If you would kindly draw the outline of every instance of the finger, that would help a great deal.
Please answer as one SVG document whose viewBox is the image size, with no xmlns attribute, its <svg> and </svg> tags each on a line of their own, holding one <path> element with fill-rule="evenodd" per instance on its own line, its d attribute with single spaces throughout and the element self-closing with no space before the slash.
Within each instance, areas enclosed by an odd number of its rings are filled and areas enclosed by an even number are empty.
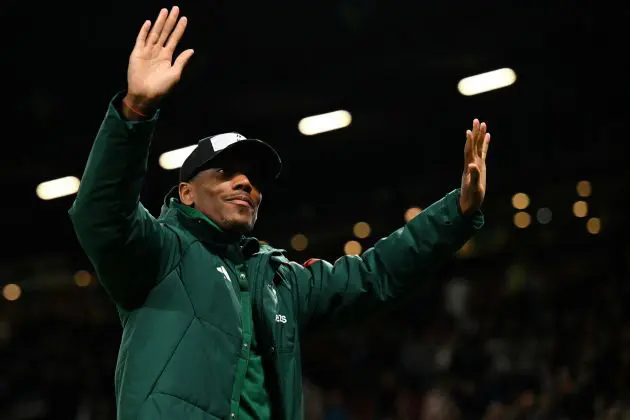
<svg viewBox="0 0 630 420">
<path fill-rule="evenodd" d="M 478 137 L 474 140 L 476 140 L 475 147 L 475 151 L 479 157 L 482 153 L 483 144 L 485 137 L 487 129 L 487 126 L 485 122 L 480 123 L 480 129 L 478 135 Z"/>
<path fill-rule="evenodd" d="M 138 47 L 142 47 L 145 45 L 146 41 L 151 25 L 151 21 L 147 20 L 143 23 L 143 24 L 137 36 L 136 42 L 136 46 Z"/>
<path fill-rule="evenodd" d="M 473 121 L 472 133 L 472 137 L 470 147 L 469 153 L 474 155 L 476 153 L 477 145 L 476 147 L 479 129 L 479 120 L 475 118 Z"/>
<path fill-rule="evenodd" d="M 160 12 L 150 33 L 148 38 L 147 43 L 151 45 L 155 44 L 158 41 L 168 15 L 168 10 L 164 7 Z"/>
<path fill-rule="evenodd" d="M 183 51 L 176 59 L 173 65 L 177 70 L 181 73 L 188 62 L 193 55 L 194 54 L 194 50 L 190 49 Z"/>
<path fill-rule="evenodd" d="M 464 150 L 465 156 L 468 156 L 469 155 L 472 148 L 473 140 L 473 135 L 471 130 L 467 130 L 466 133 L 466 141 Z"/>
<path fill-rule="evenodd" d="M 176 6 L 174 6 L 171 11 L 166 21 L 163 29 L 158 40 L 157 44 L 163 46 L 166 42 L 168 38 L 176 24 L 179 14 L 179 8 Z"/>
<path fill-rule="evenodd" d="M 487 155 L 488 150 L 490 141 L 490 135 L 488 132 L 485 136 L 483 143 L 481 154 L 482 159 L 485 160 Z"/>
<path fill-rule="evenodd" d="M 172 53 L 181 39 L 185 31 L 187 24 L 187 19 L 184 15 L 178 22 L 165 47 Z"/>
</svg>

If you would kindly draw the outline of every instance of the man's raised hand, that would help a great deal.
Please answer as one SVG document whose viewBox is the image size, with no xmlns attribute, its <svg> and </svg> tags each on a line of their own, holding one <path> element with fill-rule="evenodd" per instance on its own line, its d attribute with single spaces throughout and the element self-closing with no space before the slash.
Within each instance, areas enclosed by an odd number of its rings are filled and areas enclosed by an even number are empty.
<svg viewBox="0 0 630 420">
<path fill-rule="evenodd" d="M 474 212 L 480 208 L 484 200 L 486 191 L 486 158 L 490 140 L 490 135 L 487 131 L 487 127 L 485 122 L 481 122 L 474 118 L 472 130 L 467 130 L 466 135 L 466 141 L 464 151 L 464 172 L 462 177 L 460 201 L 460 206 L 462 213 L 467 214 Z"/>
<path fill-rule="evenodd" d="M 173 61 L 174 52 L 185 31 L 187 23 L 187 17 L 179 17 L 179 8 L 175 5 L 170 12 L 166 9 L 161 10 L 154 24 L 147 20 L 142 26 L 138 34 L 135 45 L 130 56 L 127 75 L 128 83 L 127 95 L 123 103 L 138 113 L 148 115 L 152 110 L 158 106 L 159 102 L 179 81 L 185 66 L 194 53 L 192 49 L 185 50 Z"/>
</svg>

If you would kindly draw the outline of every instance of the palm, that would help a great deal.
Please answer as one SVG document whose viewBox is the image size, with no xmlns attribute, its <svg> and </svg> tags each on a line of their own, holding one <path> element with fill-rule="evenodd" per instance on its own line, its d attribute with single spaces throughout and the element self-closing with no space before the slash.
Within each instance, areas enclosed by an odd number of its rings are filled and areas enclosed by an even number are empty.
<svg viewBox="0 0 630 420">
<path fill-rule="evenodd" d="M 179 9 L 175 6 L 170 13 L 165 8 L 161 11 L 153 26 L 150 21 L 145 22 L 139 33 L 133 50 L 130 57 L 128 71 L 128 88 L 131 93 L 148 99 L 158 99 L 167 94 L 180 79 L 184 66 L 193 54 L 193 50 L 187 50 L 181 53 L 173 63 L 173 57 L 174 51 L 186 28 L 187 20 L 184 16 L 178 22 Z"/>
<path fill-rule="evenodd" d="M 133 91 L 138 91 L 145 92 L 146 96 L 150 98 L 161 96 L 170 90 L 175 83 L 179 80 L 180 75 L 172 65 L 170 57 L 166 58 L 158 56 L 155 57 L 151 55 L 139 54 L 135 56 L 133 54 L 129 64 L 128 77 L 128 84 L 133 87 Z"/>
<path fill-rule="evenodd" d="M 485 194 L 486 180 L 485 161 L 478 155 L 474 153 L 470 153 L 465 156 L 465 168 L 467 168 L 471 165 L 479 169 L 479 178 L 476 187 L 476 193 L 481 196 L 482 199 Z M 473 182 L 475 182 L 474 176 L 475 176 L 473 171 L 465 169 L 465 183 L 472 185 Z"/>
</svg>

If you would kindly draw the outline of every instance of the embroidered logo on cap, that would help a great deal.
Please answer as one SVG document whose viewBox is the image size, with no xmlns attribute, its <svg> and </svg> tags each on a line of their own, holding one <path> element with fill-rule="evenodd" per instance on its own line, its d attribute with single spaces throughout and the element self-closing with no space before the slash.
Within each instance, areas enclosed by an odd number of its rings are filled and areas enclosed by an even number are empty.
<svg viewBox="0 0 630 420">
<path fill-rule="evenodd" d="M 213 136 L 210 140 L 214 151 L 218 151 L 224 149 L 230 145 L 238 141 L 245 140 L 245 137 L 238 133 L 231 132 L 233 133 L 226 133 L 220 134 Z"/>
</svg>

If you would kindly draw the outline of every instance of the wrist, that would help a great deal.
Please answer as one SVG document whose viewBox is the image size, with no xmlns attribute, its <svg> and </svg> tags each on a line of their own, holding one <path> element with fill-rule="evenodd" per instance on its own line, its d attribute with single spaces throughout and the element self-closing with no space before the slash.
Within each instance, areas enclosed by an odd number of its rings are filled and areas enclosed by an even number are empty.
<svg viewBox="0 0 630 420">
<path fill-rule="evenodd" d="M 466 217 L 475 212 L 473 210 L 468 201 L 463 199 L 461 195 L 460 196 L 458 202 L 457 200 L 458 205 L 458 209 L 460 213 L 463 217 Z"/>
<path fill-rule="evenodd" d="M 125 117 L 130 120 L 137 120 L 148 119 L 152 117 L 157 107 L 156 101 L 140 96 L 128 93 L 122 100 L 122 111 Z"/>
</svg>

